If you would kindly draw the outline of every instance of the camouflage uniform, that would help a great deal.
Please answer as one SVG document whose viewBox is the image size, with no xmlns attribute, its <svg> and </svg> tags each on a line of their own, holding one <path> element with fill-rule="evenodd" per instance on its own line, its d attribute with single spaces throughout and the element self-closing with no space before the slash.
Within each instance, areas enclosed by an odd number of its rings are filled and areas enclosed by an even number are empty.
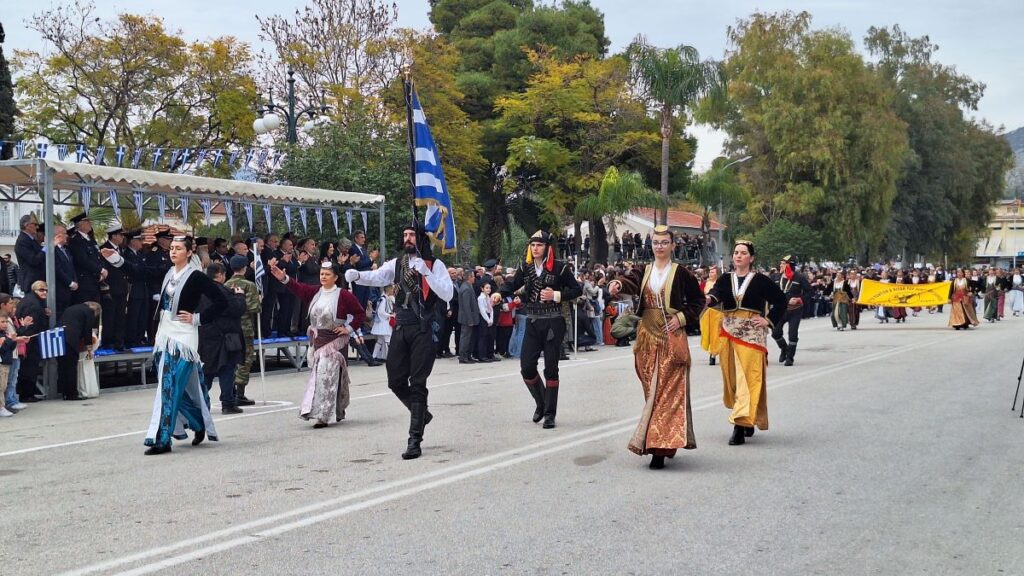
<svg viewBox="0 0 1024 576">
<path fill-rule="evenodd" d="M 255 359 L 255 351 L 253 343 L 255 336 L 255 318 L 262 310 L 260 297 L 256 284 L 240 275 L 235 275 L 225 282 L 225 286 L 232 290 L 239 286 L 244 292 L 246 307 L 246 312 L 241 319 L 245 348 L 243 360 L 238 366 L 235 373 L 235 385 L 239 397 L 244 396 L 245 387 L 249 383 L 251 366 Z"/>
</svg>

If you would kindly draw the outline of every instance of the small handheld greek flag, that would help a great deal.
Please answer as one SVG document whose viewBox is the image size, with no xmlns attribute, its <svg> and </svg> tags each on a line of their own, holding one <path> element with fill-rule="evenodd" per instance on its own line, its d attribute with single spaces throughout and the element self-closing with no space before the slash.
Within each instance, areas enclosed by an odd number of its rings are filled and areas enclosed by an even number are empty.
<svg viewBox="0 0 1024 576">
<path fill-rule="evenodd" d="M 42 332 L 38 335 L 39 340 L 41 357 L 43 359 L 57 358 L 65 355 L 66 344 L 65 341 L 64 327 L 58 327 L 53 329 Z"/>
<path fill-rule="evenodd" d="M 262 261 L 261 254 L 256 251 L 256 242 L 254 241 L 251 248 L 254 258 L 254 280 L 259 293 L 262 296 L 264 292 L 264 278 L 266 273 Z"/>
</svg>

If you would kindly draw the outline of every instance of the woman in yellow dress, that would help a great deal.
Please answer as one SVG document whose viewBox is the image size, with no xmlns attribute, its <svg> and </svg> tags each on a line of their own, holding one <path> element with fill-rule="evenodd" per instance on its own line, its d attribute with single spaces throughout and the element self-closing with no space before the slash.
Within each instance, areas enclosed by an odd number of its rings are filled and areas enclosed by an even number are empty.
<svg viewBox="0 0 1024 576">
<path fill-rule="evenodd" d="M 723 404 L 732 411 L 728 420 L 735 426 L 729 445 L 743 445 L 746 437 L 753 436 L 755 427 L 768 430 L 766 378 L 767 358 L 767 340 L 770 329 L 781 320 L 786 311 L 787 299 L 780 287 L 767 276 L 752 270 L 755 253 L 753 242 L 738 241 L 733 252 L 734 271 L 722 275 L 708 293 L 709 309 L 701 323 L 702 332 L 707 331 L 706 337 L 702 337 L 702 342 L 712 354 L 718 353 L 723 377 Z"/>
</svg>

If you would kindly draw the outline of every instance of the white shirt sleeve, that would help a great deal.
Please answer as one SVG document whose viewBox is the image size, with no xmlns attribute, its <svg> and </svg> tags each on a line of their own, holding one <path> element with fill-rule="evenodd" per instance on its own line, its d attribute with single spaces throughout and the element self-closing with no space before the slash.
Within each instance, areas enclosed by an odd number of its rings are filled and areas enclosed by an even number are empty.
<svg viewBox="0 0 1024 576">
<path fill-rule="evenodd" d="M 375 287 L 382 287 L 387 286 L 393 283 L 395 278 L 395 273 L 396 259 L 392 259 L 387 261 L 376 270 L 364 271 L 359 271 L 359 277 L 354 283 L 359 285 Z"/>
<path fill-rule="evenodd" d="M 437 296 L 446 302 L 451 301 L 454 291 L 454 287 L 445 264 L 439 259 L 434 260 L 430 275 L 426 276 L 427 283 Z"/>
</svg>

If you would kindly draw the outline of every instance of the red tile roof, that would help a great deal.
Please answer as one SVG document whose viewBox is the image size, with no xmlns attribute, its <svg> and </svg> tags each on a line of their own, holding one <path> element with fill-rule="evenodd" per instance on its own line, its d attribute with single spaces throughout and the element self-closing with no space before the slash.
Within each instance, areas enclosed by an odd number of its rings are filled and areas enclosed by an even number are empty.
<svg viewBox="0 0 1024 576">
<path fill-rule="evenodd" d="M 671 227 L 687 228 L 701 230 L 701 215 L 690 211 L 674 210 L 668 210 L 667 224 Z M 637 216 L 654 222 L 654 209 L 640 209 L 632 212 Z M 716 219 L 710 218 L 710 231 L 720 231 L 723 227 Z"/>
</svg>

